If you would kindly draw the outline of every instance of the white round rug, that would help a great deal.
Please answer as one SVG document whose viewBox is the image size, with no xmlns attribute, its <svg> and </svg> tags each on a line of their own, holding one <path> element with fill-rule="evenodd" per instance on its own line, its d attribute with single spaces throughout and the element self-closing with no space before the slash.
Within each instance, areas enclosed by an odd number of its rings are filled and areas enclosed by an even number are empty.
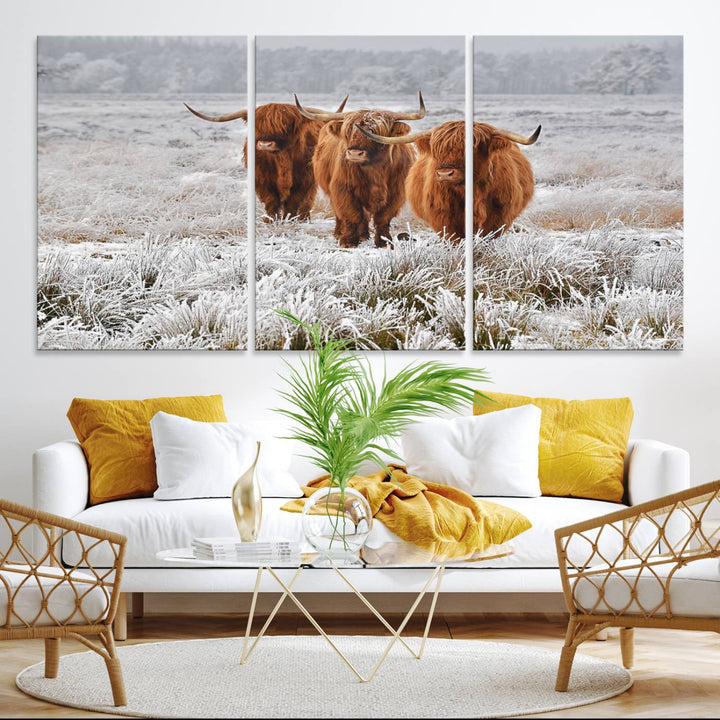
<svg viewBox="0 0 720 720">
<path fill-rule="evenodd" d="M 321 636 L 265 636 L 244 666 L 239 664 L 243 639 L 235 638 L 166 642 L 121 647 L 119 651 L 128 697 L 128 706 L 114 708 L 104 661 L 92 651 L 62 656 L 57 679 L 44 679 L 44 662 L 22 669 L 15 682 L 27 694 L 51 702 L 89 710 L 144 717 L 319 718 L 340 717 L 355 718 L 478 718 L 503 717 L 555 710 L 596 702 L 622 693 L 632 685 L 631 673 L 613 663 L 577 654 L 567 694 L 553 691 L 560 652 L 523 646 L 472 640 L 428 639 L 423 658 L 416 660 L 397 642 L 373 680 L 361 684 Z M 334 641 L 363 675 L 369 673 L 390 640 L 386 637 L 335 636 Z M 410 638 L 408 642 L 417 649 L 420 638 Z"/>
</svg>

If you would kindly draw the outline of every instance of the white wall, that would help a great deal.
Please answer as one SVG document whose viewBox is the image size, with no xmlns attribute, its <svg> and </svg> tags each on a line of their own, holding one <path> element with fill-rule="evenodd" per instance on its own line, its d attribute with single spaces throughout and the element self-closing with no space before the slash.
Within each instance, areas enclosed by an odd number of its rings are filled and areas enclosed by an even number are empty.
<svg viewBox="0 0 720 720">
<path fill-rule="evenodd" d="M 136 398 L 164 395 L 223 393 L 229 418 L 271 417 L 267 408 L 279 402 L 274 392 L 281 357 L 275 353 L 43 352 L 35 351 L 35 39 L 37 35 L 372 34 L 382 31 L 389 34 L 677 34 L 685 35 L 686 323 L 686 349 L 680 352 L 491 352 L 432 355 L 487 368 L 498 391 L 575 398 L 629 395 L 635 406 L 634 437 L 653 437 L 690 450 L 694 484 L 720 477 L 720 371 L 720 333 L 718 293 L 718 220 L 717 142 L 720 5 L 713 2 L 642 2 L 607 0 L 602 3 L 515 0 L 511 4 L 446 0 L 381 3 L 272 0 L 251 3 L 234 0 L 126 0 L 115 3 L 92 0 L 29 0 L 3 3 L 0 12 L 0 74 L 2 78 L 1 235 L 5 260 L 0 266 L 2 277 L 2 433 L 0 437 L 0 496 L 28 503 L 31 498 L 31 456 L 33 449 L 73 434 L 64 415 L 73 397 Z M 404 353 L 386 355 L 391 371 L 419 355 Z M 384 13 L 383 22 L 363 15 L 364 7 Z"/>
</svg>

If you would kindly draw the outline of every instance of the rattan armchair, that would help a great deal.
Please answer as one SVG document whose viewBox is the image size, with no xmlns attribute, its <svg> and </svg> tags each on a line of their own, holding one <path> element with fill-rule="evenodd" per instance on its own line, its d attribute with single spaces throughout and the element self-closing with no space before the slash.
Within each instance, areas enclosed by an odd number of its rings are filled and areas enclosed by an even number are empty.
<svg viewBox="0 0 720 720">
<path fill-rule="evenodd" d="M 45 677 L 54 678 L 58 673 L 61 638 L 74 638 L 100 655 L 107 666 L 114 704 L 118 706 L 127 704 L 120 662 L 116 653 L 112 624 L 118 605 L 126 542 L 123 536 L 12 502 L 0 499 L 0 538 L 9 531 L 10 543 L 6 550 L 0 550 L 0 639 L 45 638 Z M 82 549 L 82 557 L 74 567 L 64 567 L 59 556 L 62 540 L 73 535 Z M 100 569 L 93 568 L 93 559 L 102 548 L 106 554 L 109 546 L 114 558 L 113 567 Z M 99 635 L 100 643 L 89 640 L 87 635 Z"/>
<path fill-rule="evenodd" d="M 623 664 L 627 669 L 633 665 L 635 627 L 720 631 L 720 480 L 556 530 L 555 536 L 564 594 L 570 617 L 557 675 L 556 691 L 567 691 L 575 651 L 581 643 L 608 627 L 619 627 Z"/>
</svg>

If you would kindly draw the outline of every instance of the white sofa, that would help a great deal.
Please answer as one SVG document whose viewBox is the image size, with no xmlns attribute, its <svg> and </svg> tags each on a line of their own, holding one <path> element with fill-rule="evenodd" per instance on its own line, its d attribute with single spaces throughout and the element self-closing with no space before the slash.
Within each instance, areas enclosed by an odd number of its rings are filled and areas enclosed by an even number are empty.
<svg viewBox="0 0 720 720">
<path fill-rule="evenodd" d="M 116 501 L 87 507 L 89 474 L 82 448 L 75 440 L 59 442 L 35 451 L 33 459 L 34 507 L 126 535 L 128 539 L 123 585 L 125 593 L 252 592 L 256 576 L 255 569 L 188 567 L 156 559 L 157 551 L 189 545 L 194 537 L 235 535 L 236 531 L 229 498 L 160 501 L 150 498 Z M 554 537 L 554 529 L 617 510 L 618 504 L 595 500 L 551 497 L 527 498 L 495 497 L 488 499 L 517 509 L 529 518 L 534 526 L 514 540 L 514 554 L 503 558 L 446 570 L 442 591 L 460 593 L 556 593 L 560 598 L 561 588 Z M 689 457 L 686 451 L 655 440 L 630 440 L 625 465 L 628 504 L 636 504 L 689 487 Z M 427 578 L 427 569 L 404 567 L 352 569 L 347 574 L 361 592 L 402 593 L 419 591 Z M 260 539 L 283 538 L 302 540 L 300 515 L 279 510 L 286 498 L 264 498 Z M 294 588 L 298 592 L 346 592 L 350 590 L 331 569 L 319 569 L 301 574 Z M 294 457 L 290 471 L 301 485 L 322 473 L 300 457 Z M 368 543 L 380 543 L 390 532 L 380 523 L 375 523 Z M 73 547 L 63 548 L 65 562 L 75 562 Z M 261 589 L 278 591 L 269 577 Z"/>
</svg>

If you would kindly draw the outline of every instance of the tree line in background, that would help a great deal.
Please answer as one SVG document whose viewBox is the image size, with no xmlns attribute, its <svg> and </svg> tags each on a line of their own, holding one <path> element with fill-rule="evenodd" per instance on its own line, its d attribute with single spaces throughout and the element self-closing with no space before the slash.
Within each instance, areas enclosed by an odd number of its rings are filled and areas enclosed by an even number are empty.
<svg viewBox="0 0 720 720">
<path fill-rule="evenodd" d="M 182 93 L 246 93 L 246 47 L 244 38 L 126 37 L 45 37 L 38 39 L 38 87 L 41 92 L 157 93 L 163 95 Z M 489 53 L 478 50 L 474 58 L 474 94 L 512 93 L 517 94 L 611 93 L 632 94 L 682 91 L 682 43 L 667 41 L 655 47 L 635 43 L 613 48 L 584 48 L 580 46 L 523 52 Z M 414 50 L 334 50 L 297 47 L 278 49 L 262 48 L 259 40 L 256 57 L 256 88 L 258 93 L 337 93 L 394 95 L 413 94 L 420 88 L 428 95 L 464 94 L 464 51 Z"/>
<path fill-rule="evenodd" d="M 609 49 L 584 49 L 576 47 L 564 49 L 542 50 L 532 53 L 515 52 L 503 54 L 476 52 L 474 60 L 474 94 L 540 94 L 595 93 L 639 94 L 650 93 L 681 93 L 683 88 L 682 67 L 682 43 L 667 41 L 657 48 L 635 43 Z"/>
<path fill-rule="evenodd" d="M 247 52 L 245 38 L 135 37 L 63 37 L 55 36 L 38 38 L 38 89 L 42 92 L 115 93 L 156 93 L 160 94 L 193 93 L 247 93 Z"/>
</svg>

